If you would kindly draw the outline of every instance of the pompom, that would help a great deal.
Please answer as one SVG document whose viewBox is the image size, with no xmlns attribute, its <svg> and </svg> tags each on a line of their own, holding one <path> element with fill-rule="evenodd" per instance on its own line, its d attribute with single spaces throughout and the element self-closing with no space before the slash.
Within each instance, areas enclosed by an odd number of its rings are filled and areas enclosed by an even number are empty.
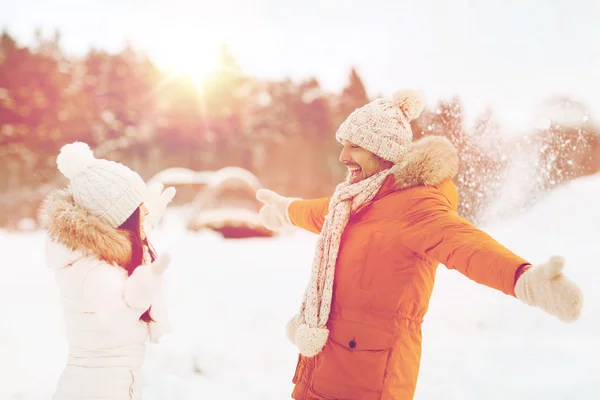
<svg viewBox="0 0 600 400">
<path fill-rule="evenodd" d="M 70 180 L 76 177 L 80 173 L 90 166 L 95 160 L 93 153 L 89 146 L 85 143 L 81 142 L 73 142 L 75 143 L 68 144 L 62 147 L 56 161 L 58 168 L 62 174 Z"/>
<path fill-rule="evenodd" d="M 409 121 L 411 121 L 419 117 L 424 107 L 424 103 L 422 98 L 417 91 L 408 89 L 409 90 L 403 90 L 396 92 L 393 96 L 393 100 L 402 111 Z"/>
<path fill-rule="evenodd" d="M 301 354 L 306 357 L 312 357 L 320 353 L 327 342 L 329 334 L 329 330 L 325 328 L 311 327 L 306 324 L 300 324 L 296 332 L 295 342 Z"/>
<path fill-rule="evenodd" d="M 301 324 L 300 315 L 297 314 L 291 318 L 288 322 L 286 326 L 286 332 L 288 339 L 291 343 L 295 344 L 295 341 L 296 333 L 300 324 Z"/>
</svg>

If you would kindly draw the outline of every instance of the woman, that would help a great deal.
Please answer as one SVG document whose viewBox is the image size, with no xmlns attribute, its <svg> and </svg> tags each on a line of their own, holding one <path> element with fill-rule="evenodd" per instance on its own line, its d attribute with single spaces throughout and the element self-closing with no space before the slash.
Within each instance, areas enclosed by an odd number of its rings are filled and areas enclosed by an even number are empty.
<svg viewBox="0 0 600 400">
<path fill-rule="evenodd" d="M 40 219 L 47 234 L 45 259 L 48 266 L 55 270 L 65 321 L 69 352 L 67 364 L 59 380 L 53 400 L 113 399 L 117 400 L 141 399 L 140 371 L 145 357 L 145 343 L 148 339 L 155 342 L 171 329 L 161 295 L 162 274 L 170 262 L 168 255 L 156 256 L 146 237 L 150 218 L 154 226 L 176 191 L 172 188 L 162 191 L 149 190 L 140 176 L 122 164 L 95 158 L 87 144 L 76 142 L 63 147 L 57 159 L 58 168 L 70 181 L 69 188 L 52 192 L 44 201 L 40 210 Z"/>
</svg>

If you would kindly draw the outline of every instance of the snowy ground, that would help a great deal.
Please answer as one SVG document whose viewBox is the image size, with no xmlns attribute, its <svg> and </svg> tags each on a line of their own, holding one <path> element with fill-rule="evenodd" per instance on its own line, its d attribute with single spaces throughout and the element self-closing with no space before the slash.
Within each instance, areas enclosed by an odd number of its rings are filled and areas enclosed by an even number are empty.
<svg viewBox="0 0 600 400">
<path fill-rule="evenodd" d="M 579 180 L 555 192 L 526 214 L 513 221 L 504 221 L 484 228 L 514 251 L 535 263 L 544 262 L 551 254 L 563 254 L 567 260 L 566 273 L 581 284 L 586 296 L 583 316 L 577 323 L 568 325 L 502 294 L 476 284 L 456 272 L 440 267 L 430 309 L 424 324 L 424 349 L 416 400 L 441 399 L 600 399 L 600 206 L 600 175 Z M 297 230 L 275 239 L 227 241 L 214 234 L 185 232 L 180 218 L 182 211 L 171 210 L 152 239 L 159 250 L 169 250 L 175 259 L 167 273 L 166 285 L 174 331 L 161 345 L 149 345 L 145 399 L 289 399 L 297 353 L 285 337 L 285 322 L 296 310 L 308 276 L 315 236 Z M 64 363 L 67 351 L 53 273 L 42 263 L 42 234 L 38 232 L 13 234 L 0 231 L 0 252 L 3 258 L 0 285 L 0 400 L 49 399 Z"/>
</svg>

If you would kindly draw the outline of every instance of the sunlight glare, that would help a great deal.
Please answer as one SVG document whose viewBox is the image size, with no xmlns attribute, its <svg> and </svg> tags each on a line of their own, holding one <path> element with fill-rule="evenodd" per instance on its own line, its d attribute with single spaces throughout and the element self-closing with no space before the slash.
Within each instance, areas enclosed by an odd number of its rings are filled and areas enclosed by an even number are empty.
<svg viewBox="0 0 600 400">
<path fill-rule="evenodd" d="M 210 74 L 217 70 L 217 56 L 216 52 L 194 51 L 188 48 L 181 48 L 179 52 L 173 52 L 165 61 L 166 67 L 176 75 L 181 75 L 189 77 L 199 88 L 203 85 Z"/>
<path fill-rule="evenodd" d="M 193 30 L 180 28 L 181 29 L 172 29 L 167 31 L 161 35 L 160 45 L 156 46 L 150 51 L 157 63 L 161 68 L 166 70 L 174 76 L 184 76 L 188 77 L 195 83 L 198 88 L 202 87 L 208 77 L 218 69 L 219 49 L 220 44 L 216 38 L 197 29 Z"/>
</svg>

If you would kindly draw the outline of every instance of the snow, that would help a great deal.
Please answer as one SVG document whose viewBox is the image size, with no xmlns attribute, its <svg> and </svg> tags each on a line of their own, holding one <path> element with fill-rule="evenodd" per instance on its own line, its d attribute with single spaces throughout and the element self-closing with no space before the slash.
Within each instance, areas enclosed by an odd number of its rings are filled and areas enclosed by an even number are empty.
<svg viewBox="0 0 600 400">
<path fill-rule="evenodd" d="M 324 97 L 323 91 L 319 88 L 317 87 L 309 89 L 302 94 L 302 102 L 308 104 L 309 104 L 320 98 Z"/>
<path fill-rule="evenodd" d="M 17 229 L 21 231 L 32 231 L 36 229 L 37 229 L 38 225 L 37 221 L 35 219 L 31 218 L 23 218 L 18 221 L 17 225 Z"/>
<path fill-rule="evenodd" d="M 574 324 L 565 324 L 535 308 L 529 307 L 506 295 L 474 283 L 458 273 L 440 266 L 430 308 L 423 326 L 423 356 L 415 400 L 444 399 L 479 400 L 512 399 L 596 399 L 600 390 L 600 343 L 598 339 L 600 307 L 599 277 L 600 239 L 600 179 L 598 175 L 577 180 L 552 192 L 526 213 L 512 220 L 501 220 L 483 228 L 512 250 L 534 263 L 545 262 L 552 254 L 562 254 L 567 260 L 565 273 L 580 284 L 586 296 L 582 318 Z M 308 278 L 316 236 L 299 230 L 286 231 L 274 238 L 227 240 L 212 231 L 193 232 L 185 229 L 185 209 L 171 208 L 151 240 L 159 251 L 170 251 L 174 260 L 165 276 L 165 287 L 174 331 L 158 345 L 148 344 L 145 400 L 170 399 L 289 399 L 298 352 L 285 337 L 285 323 L 297 310 Z M 0 399 L 49 399 L 66 358 L 67 350 L 53 272 L 43 265 L 42 232 L 0 232 L 0 251 L 4 270 L 0 285 Z"/>
<path fill-rule="evenodd" d="M 264 91 L 262 91 L 256 96 L 257 98 L 257 103 L 261 106 L 265 107 L 270 105 L 271 104 L 273 100 L 271 96 L 268 92 Z"/>
</svg>

